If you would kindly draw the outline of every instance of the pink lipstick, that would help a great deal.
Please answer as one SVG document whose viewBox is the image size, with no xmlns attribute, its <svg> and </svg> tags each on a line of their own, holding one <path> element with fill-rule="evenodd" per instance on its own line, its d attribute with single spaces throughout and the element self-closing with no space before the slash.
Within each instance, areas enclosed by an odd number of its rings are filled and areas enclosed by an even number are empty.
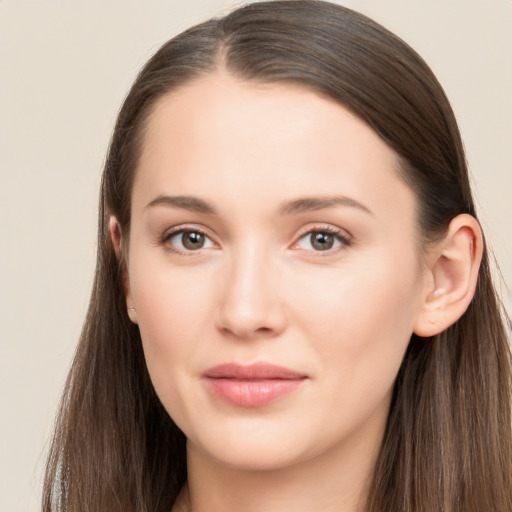
<svg viewBox="0 0 512 512">
<path fill-rule="evenodd" d="M 286 368 L 266 363 L 257 363 L 246 366 L 233 363 L 229 363 L 216 366 L 204 372 L 203 376 L 208 389 L 214 396 L 230 404 L 247 408 L 263 406 L 293 392 L 306 380 L 307 376 Z"/>
</svg>

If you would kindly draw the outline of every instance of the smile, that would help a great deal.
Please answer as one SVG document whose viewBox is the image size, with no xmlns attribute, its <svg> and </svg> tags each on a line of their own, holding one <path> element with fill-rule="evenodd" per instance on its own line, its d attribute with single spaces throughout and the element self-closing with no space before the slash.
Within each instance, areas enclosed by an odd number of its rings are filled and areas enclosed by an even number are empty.
<svg viewBox="0 0 512 512">
<path fill-rule="evenodd" d="M 242 407 L 250 408 L 263 406 L 270 403 L 291 393 L 301 386 L 308 379 L 306 375 L 278 366 L 265 363 L 258 363 L 247 366 L 231 363 L 212 367 L 203 374 L 204 380 L 209 391 L 216 397 L 230 404 Z"/>
</svg>

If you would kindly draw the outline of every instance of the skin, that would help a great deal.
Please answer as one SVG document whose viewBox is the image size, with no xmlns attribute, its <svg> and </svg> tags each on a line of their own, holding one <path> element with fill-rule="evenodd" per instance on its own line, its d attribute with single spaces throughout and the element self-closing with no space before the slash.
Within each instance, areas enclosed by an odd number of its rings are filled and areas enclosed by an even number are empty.
<svg viewBox="0 0 512 512">
<path fill-rule="evenodd" d="M 362 511 L 368 483 L 384 431 L 393 384 L 412 332 L 442 329 L 444 324 L 434 316 L 453 289 L 449 261 L 438 269 L 439 254 L 426 257 L 419 248 L 414 193 L 396 174 L 397 156 L 368 126 L 342 106 L 298 86 L 249 84 L 220 71 L 197 80 L 161 98 L 150 118 L 133 189 L 126 283 L 128 314 L 140 328 L 147 365 L 156 390 L 165 408 L 187 437 L 189 480 L 174 510 Z M 228 362 L 246 364 L 265 362 L 283 366 L 307 376 L 301 385 L 290 394 L 261 407 L 247 408 L 226 403 L 210 393 L 202 375 L 209 367 Z M 283 205 L 304 198 L 336 198 L 345 200 L 313 210 L 283 212 Z M 467 220 L 452 227 L 461 252 L 475 251 L 474 228 Z M 207 203 L 217 212 L 195 211 L 160 199 L 164 196 L 191 196 Z M 185 249 L 180 229 L 205 233 L 203 248 Z M 336 231 L 331 249 L 312 244 L 311 232 Z M 115 247 L 121 246 L 115 226 L 112 230 Z M 442 281 L 441 292 L 435 292 L 437 281 Z"/>
</svg>

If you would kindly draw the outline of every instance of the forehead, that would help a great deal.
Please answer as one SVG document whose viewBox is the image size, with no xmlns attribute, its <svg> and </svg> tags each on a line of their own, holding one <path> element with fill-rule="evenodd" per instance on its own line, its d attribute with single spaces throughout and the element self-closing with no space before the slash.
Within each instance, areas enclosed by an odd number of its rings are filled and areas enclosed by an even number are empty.
<svg viewBox="0 0 512 512">
<path fill-rule="evenodd" d="M 249 206 L 247 198 L 264 198 L 267 208 L 274 201 L 308 195 L 341 194 L 374 203 L 374 208 L 393 210 L 398 203 L 411 215 L 414 209 L 413 193 L 397 174 L 398 158 L 392 149 L 360 119 L 343 106 L 304 87 L 287 84 L 260 84 L 244 81 L 220 72 L 199 78 L 161 98 L 156 104 L 147 123 L 142 153 L 134 187 L 134 201 L 142 200 L 149 201 L 159 194 L 199 195 L 227 205 L 238 197 L 245 197 L 244 205 Z"/>
</svg>

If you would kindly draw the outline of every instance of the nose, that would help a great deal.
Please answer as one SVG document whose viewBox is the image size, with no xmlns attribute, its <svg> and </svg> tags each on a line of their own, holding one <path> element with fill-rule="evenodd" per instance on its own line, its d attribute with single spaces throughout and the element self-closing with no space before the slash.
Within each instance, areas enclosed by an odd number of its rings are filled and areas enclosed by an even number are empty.
<svg viewBox="0 0 512 512">
<path fill-rule="evenodd" d="M 254 246 L 232 254 L 226 262 L 222 278 L 217 318 L 217 326 L 222 332 L 238 339 L 251 339 L 265 337 L 274 337 L 283 332 L 286 327 L 287 318 L 278 277 L 279 272 L 272 263 L 268 254 Z"/>
</svg>

